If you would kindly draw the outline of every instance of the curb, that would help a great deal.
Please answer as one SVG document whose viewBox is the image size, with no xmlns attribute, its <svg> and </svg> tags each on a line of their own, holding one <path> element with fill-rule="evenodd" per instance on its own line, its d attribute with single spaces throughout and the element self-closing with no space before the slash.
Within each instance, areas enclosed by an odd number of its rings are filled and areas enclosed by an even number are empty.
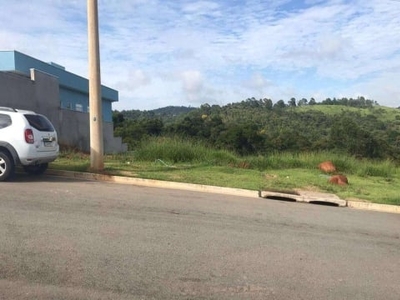
<svg viewBox="0 0 400 300">
<path fill-rule="evenodd" d="M 391 213 L 396 213 L 400 214 L 400 206 L 373 203 L 367 202 L 347 201 L 347 205 L 349 208 L 365 210 L 375 211 Z"/>
<path fill-rule="evenodd" d="M 254 197 L 258 197 L 258 191 L 253 191 L 249 190 L 232 188 L 213 186 L 197 184 L 155 180 L 129 177 L 107 175 L 91 173 L 84 173 L 69 171 L 64 171 L 48 169 L 46 172 L 47 175 L 51 175 L 79 179 L 100 181 L 123 184 L 128 184 L 147 187 L 173 189 L 177 189 L 191 191 L 212 193 L 256 198 Z"/>
<path fill-rule="evenodd" d="M 361 202 L 344 200 L 333 194 L 303 191 L 299 191 L 295 194 L 271 192 L 272 191 L 254 191 L 242 189 L 213 186 L 197 184 L 155 180 L 130 177 L 117 176 L 100 174 L 48 169 L 45 174 L 56 176 L 88 180 L 101 181 L 122 184 L 127 184 L 148 187 L 172 189 L 220 194 L 245 197 L 271 199 L 287 201 L 300 202 L 314 204 L 319 204 L 332 205 L 340 207 L 346 207 L 354 209 L 400 214 L 400 206 L 373 203 L 369 202 Z"/>
</svg>

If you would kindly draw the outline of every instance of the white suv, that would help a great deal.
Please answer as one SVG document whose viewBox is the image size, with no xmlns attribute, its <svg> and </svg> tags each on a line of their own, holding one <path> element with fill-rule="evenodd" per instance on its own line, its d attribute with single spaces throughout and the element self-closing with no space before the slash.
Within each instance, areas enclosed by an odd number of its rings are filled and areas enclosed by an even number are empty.
<svg viewBox="0 0 400 300">
<path fill-rule="evenodd" d="M 58 157 L 59 149 L 57 134 L 51 122 L 44 116 L 36 113 L 32 111 L 20 110 L 7 107 L 0 107 L 0 181 L 4 181 L 11 177 L 14 173 L 16 165 L 21 165 L 26 172 L 33 174 L 41 174 L 47 169 L 48 163 L 53 161 Z"/>
</svg>

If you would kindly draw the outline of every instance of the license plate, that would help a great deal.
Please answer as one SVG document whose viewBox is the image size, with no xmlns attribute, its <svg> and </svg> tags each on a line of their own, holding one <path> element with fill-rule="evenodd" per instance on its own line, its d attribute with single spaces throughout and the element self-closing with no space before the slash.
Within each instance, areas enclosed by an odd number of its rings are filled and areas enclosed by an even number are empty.
<svg viewBox="0 0 400 300">
<path fill-rule="evenodd" d="M 44 137 L 42 138 L 43 144 L 46 147 L 51 147 L 53 146 L 54 138 L 49 136 L 50 137 Z"/>
</svg>

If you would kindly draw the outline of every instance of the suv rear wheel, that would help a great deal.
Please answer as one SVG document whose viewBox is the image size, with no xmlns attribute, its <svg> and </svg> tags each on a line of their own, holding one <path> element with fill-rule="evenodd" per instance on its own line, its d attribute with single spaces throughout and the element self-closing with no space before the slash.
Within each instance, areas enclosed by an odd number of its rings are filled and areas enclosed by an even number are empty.
<svg viewBox="0 0 400 300">
<path fill-rule="evenodd" d="M 48 163 L 41 163 L 43 164 L 33 165 L 23 166 L 24 171 L 29 174 L 38 175 L 42 174 L 46 171 L 48 167 Z"/>
<path fill-rule="evenodd" d="M 14 174 L 14 172 L 15 166 L 13 161 L 7 153 L 3 151 L 0 151 L 0 181 L 4 181 L 6 180 Z"/>
</svg>

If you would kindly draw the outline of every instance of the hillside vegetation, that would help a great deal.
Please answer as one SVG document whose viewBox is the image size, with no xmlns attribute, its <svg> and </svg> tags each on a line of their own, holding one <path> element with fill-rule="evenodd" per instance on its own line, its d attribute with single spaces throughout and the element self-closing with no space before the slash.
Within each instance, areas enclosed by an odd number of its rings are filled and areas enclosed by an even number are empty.
<svg viewBox="0 0 400 300">
<path fill-rule="evenodd" d="M 122 137 L 124 142 L 128 143 L 130 150 L 134 150 L 144 141 L 150 137 L 178 137 L 187 140 L 198 141 L 214 149 L 230 151 L 244 157 L 258 155 L 265 156 L 281 152 L 298 153 L 317 152 L 322 151 L 348 155 L 359 159 L 390 160 L 398 164 L 400 160 L 400 110 L 380 106 L 375 102 L 362 97 L 355 99 L 327 99 L 319 103 L 312 99 L 308 100 L 304 99 L 297 101 L 293 98 L 286 103 L 282 99 L 275 104 L 269 99 L 247 99 L 241 102 L 228 104 L 223 106 L 205 104 L 198 108 L 170 107 L 147 112 L 133 111 L 114 112 L 115 135 Z"/>
</svg>

